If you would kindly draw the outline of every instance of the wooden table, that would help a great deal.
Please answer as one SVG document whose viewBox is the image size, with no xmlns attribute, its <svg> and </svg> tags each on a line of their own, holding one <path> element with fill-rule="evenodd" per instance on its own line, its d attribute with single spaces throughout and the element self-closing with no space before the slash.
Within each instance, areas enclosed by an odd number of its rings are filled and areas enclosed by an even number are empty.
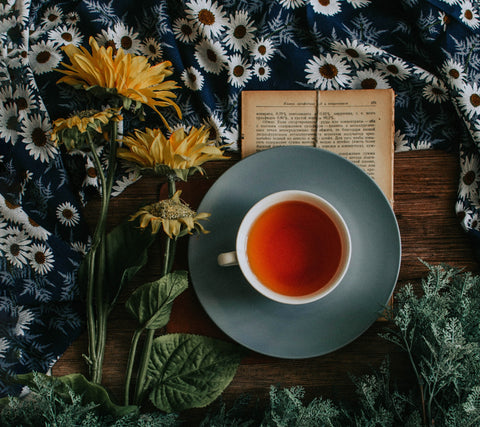
<svg viewBox="0 0 480 427">
<path fill-rule="evenodd" d="M 459 171 L 458 154 L 435 151 L 416 151 L 395 154 L 394 195 L 394 209 L 399 225 L 402 238 L 402 261 L 397 288 L 408 282 L 418 286 L 427 269 L 418 259 L 432 264 L 445 263 L 478 272 L 479 266 L 474 258 L 470 243 L 460 226 L 454 211 Z M 243 393 L 248 393 L 256 400 L 267 403 L 270 384 L 285 387 L 300 385 L 306 389 L 305 401 L 309 401 L 317 396 L 341 400 L 354 399 L 354 391 L 350 376 L 364 374 L 379 366 L 388 354 L 393 378 L 399 381 L 400 387 L 406 386 L 413 380 L 406 357 L 399 349 L 378 336 L 386 322 L 378 321 L 353 343 L 328 355 L 302 360 L 286 360 L 273 358 L 249 352 L 243 361 L 234 379 L 223 395 L 223 399 L 228 405 Z M 111 392 L 114 399 L 121 402 L 124 373 L 132 332 L 131 321 L 121 303 L 111 315 L 103 378 L 104 384 Z M 170 324 L 166 327 L 168 332 L 188 332 L 228 339 L 212 322 L 199 304 L 193 289 L 190 288 L 175 301 Z M 114 225 L 137 208 L 156 199 L 160 190 L 159 185 L 152 178 L 143 178 L 112 202 L 109 223 Z M 197 175 L 184 187 L 182 197 L 195 208 L 216 178 L 237 160 L 223 161 L 207 165 L 208 179 Z M 60 375 L 75 372 L 87 373 L 81 354 L 86 352 L 86 332 L 70 347 L 54 367 L 53 374 Z M 161 254 L 158 249 L 153 247 L 148 264 L 124 293 L 123 301 L 136 286 L 160 277 Z M 182 240 L 177 251 L 176 268 L 187 268 L 186 239 Z M 186 411 L 182 416 L 191 425 L 201 418 L 205 410 Z M 97 201 L 91 201 L 86 213 L 88 221 L 93 221 L 99 205 Z"/>
</svg>

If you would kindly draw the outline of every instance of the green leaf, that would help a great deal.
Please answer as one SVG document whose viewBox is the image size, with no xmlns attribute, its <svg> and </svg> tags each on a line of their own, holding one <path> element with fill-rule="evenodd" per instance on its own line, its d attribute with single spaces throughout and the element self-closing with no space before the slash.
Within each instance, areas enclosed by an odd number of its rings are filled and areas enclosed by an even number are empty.
<svg viewBox="0 0 480 427">
<path fill-rule="evenodd" d="M 124 221 L 108 233 L 105 240 L 105 255 L 104 272 L 102 281 L 104 298 L 108 303 L 112 305 L 123 287 L 146 263 L 148 258 L 147 253 L 148 247 L 152 244 L 155 239 L 149 229 L 143 230 L 139 228 L 137 221 Z M 82 286 L 86 287 L 88 272 L 88 265 L 93 256 L 90 251 L 84 259 L 80 267 L 79 274 L 79 280 Z M 97 258 L 102 250 L 102 245 L 100 245 L 97 251 Z"/>
<path fill-rule="evenodd" d="M 188 334 L 168 334 L 155 339 L 153 345 L 147 373 L 151 388 L 150 399 L 156 407 L 166 412 L 173 412 L 193 408 L 204 407 L 216 399 L 230 383 L 234 376 L 241 360 L 241 351 L 238 345 L 207 337 Z"/>
<path fill-rule="evenodd" d="M 156 281 L 145 284 L 134 291 L 126 303 L 126 308 L 137 320 L 141 326 L 147 329 L 157 329 L 161 328 L 167 324 L 169 320 L 173 302 L 177 296 L 187 289 L 188 285 L 188 273 L 185 271 L 178 271 L 166 275 Z"/>
<path fill-rule="evenodd" d="M 55 394 L 67 403 L 72 400 L 71 392 L 81 397 L 83 406 L 91 402 L 97 405 L 97 409 L 100 413 L 107 414 L 117 417 L 122 417 L 129 414 L 138 413 L 138 407 L 133 405 L 125 406 L 120 406 L 113 403 L 110 398 L 107 391 L 101 385 L 90 382 L 81 374 L 76 373 L 58 377 L 54 377 L 34 372 L 36 373 L 21 374 L 16 376 L 16 382 L 28 386 L 35 391 L 37 387 L 39 379 L 52 384 Z"/>
</svg>

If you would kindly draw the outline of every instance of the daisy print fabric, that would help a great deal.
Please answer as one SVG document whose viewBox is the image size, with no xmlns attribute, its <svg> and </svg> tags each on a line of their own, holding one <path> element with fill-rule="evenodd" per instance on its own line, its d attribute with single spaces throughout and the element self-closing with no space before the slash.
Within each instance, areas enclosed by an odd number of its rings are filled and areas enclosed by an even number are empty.
<svg viewBox="0 0 480 427">
<path fill-rule="evenodd" d="M 76 271 L 91 242 L 82 213 L 90 197 L 98 193 L 97 171 L 90 155 L 74 152 L 67 153 L 53 144 L 51 138 L 54 120 L 85 108 L 85 99 L 66 84 L 56 84 L 61 76 L 57 71 L 67 60 L 63 46 L 87 47 L 92 36 L 99 45 L 145 57 L 151 65 L 167 60 L 172 63 L 173 77 L 180 87 L 175 91 L 185 127 L 211 126 L 210 139 L 219 145 L 227 144 L 230 151 L 240 150 L 240 93 L 244 90 L 336 90 L 392 88 L 395 92 L 395 150 L 400 151 L 437 148 L 458 151 L 461 171 L 456 209 L 463 228 L 480 244 L 480 151 L 480 10 L 477 2 L 466 0 L 400 0 L 392 3 L 381 0 L 198 0 L 169 1 L 85 0 L 72 2 L 29 0 L 2 0 L 0 8 L 0 394 L 20 392 L 9 381 L 14 374 L 34 370 L 46 372 L 82 329 L 80 294 L 76 282 Z M 115 180 L 112 196 L 116 196 L 139 178 L 139 172 L 124 165 Z M 163 109 L 162 113 L 174 131 L 181 123 L 174 109 Z M 164 126 L 157 114 L 147 112 L 146 120 L 150 128 Z M 126 117 L 122 123 L 124 133 L 135 127 L 135 120 Z M 106 163 L 108 154 L 101 147 L 96 154 Z"/>
</svg>

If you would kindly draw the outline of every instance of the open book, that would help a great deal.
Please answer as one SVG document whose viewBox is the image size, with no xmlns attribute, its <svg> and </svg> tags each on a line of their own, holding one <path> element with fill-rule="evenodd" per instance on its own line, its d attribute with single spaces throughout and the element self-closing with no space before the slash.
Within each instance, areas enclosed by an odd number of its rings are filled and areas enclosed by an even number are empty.
<svg viewBox="0 0 480 427">
<path fill-rule="evenodd" d="M 394 92 L 389 88 L 376 90 L 342 90 L 320 91 L 309 90 L 289 91 L 242 91 L 242 158 L 261 150 L 278 146 L 289 145 L 314 146 L 328 150 L 347 158 L 361 168 L 375 180 L 389 201 L 393 204 L 393 164 L 394 142 Z"/>
</svg>

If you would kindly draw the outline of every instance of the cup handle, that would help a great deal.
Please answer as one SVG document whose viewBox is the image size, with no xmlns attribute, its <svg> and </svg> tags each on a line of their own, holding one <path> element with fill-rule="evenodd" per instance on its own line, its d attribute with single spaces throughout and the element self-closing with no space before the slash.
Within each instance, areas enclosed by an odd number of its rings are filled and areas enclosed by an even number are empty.
<svg viewBox="0 0 480 427">
<path fill-rule="evenodd" d="M 238 265 L 238 261 L 236 253 L 236 251 L 232 251 L 230 252 L 222 253 L 218 255 L 217 260 L 219 266 L 226 267 L 231 266 Z"/>
</svg>

